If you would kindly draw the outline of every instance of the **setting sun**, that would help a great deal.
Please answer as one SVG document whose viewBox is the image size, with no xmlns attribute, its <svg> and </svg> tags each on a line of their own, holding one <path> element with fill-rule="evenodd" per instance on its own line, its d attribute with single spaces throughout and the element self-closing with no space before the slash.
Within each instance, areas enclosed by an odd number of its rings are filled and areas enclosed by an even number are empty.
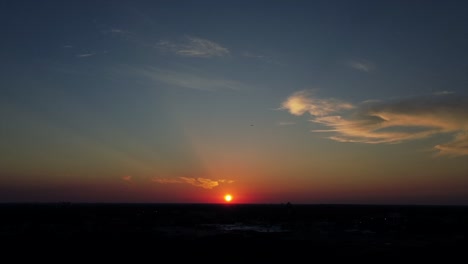
<svg viewBox="0 0 468 264">
<path fill-rule="evenodd" d="M 233 197 L 229 194 L 226 194 L 224 197 L 224 198 L 226 202 L 230 202 L 231 201 Z"/>
</svg>

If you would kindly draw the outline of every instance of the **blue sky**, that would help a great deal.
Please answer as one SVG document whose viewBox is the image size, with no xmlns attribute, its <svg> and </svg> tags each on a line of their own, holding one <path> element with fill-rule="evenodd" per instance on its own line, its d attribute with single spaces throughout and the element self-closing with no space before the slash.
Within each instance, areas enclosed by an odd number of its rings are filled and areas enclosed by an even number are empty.
<svg viewBox="0 0 468 264">
<path fill-rule="evenodd" d="M 0 116 L 4 122 L 0 143 L 3 159 L 0 163 L 1 184 L 0 197 L 4 200 L 33 200 L 210 202 L 225 191 L 236 192 L 240 202 L 275 202 L 287 200 L 302 202 L 337 202 L 466 203 L 468 139 L 468 101 L 466 94 L 468 83 L 468 5 L 459 1 L 28 1 L 6 1 L 1 4 L 0 19 L 2 26 Z M 105 195 L 97 195 L 103 187 L 111 190 Z M 433 191 L 433 186 L 444 186 L 440 192 Z M 94 190 L 89 197 L 86 190 Z"/>
</svg>

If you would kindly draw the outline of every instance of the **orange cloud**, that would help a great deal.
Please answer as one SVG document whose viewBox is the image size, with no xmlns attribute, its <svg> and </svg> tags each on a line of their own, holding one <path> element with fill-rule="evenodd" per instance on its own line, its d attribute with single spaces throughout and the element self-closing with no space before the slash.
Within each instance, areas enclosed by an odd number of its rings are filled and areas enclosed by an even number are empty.
<svg viewBox="0 0 468 264">
<path fill-rule="evenodd" d="M 468 133 L 465 131 L 458 134 L 453 141 L 450 142 L 445 144 L 437 145 L 435 147 L 439 152 L 440 155 L 450 155 L 457 156 L 468 155 Z"/>
<path fill-rule="evenodd" d="M 125 175 L 127 176 L 123 176 L 122 179 L 122 180 L 127 181 L 131 181 L 132 180 L 132 176 L 130 175 Z"/>
<path fill-rule="evenodd" d="M 235 181 L 231 180 L 227 180 L 223 179 L 217 180 L 213 180 L 205 178 L 195 178 L 183 177 L 179 177 L 175 179 L 167 178 L 153 178 L 152 181 L 155 182 L 162 184 L 189 184 L 194 186 L 203 188 L 208 189 L 212 189 L 216 187 L 221 183 L 232 183 Z"/>
<path fill-rule="evenodd" d="M 353 105 L 333 98 L 329 99 L 323 99 L 315 98 L 311 97 L 310 92 L 306 91 L 299 91 L 290 96 L 282 105 L 281 109 L 287 109 L 291 114 L 296 115 L 301 115 L 307 112 L 314 116 L 325 116 L 329 114 L 343 110 L 353 109 L 355 107 Z"/>
<path fill-rule="evenodd" d="M 444 144 L 440 144 L 434 147 L 441 155 L 468 155 L 468 98 L 450 95 L 421 97 L 388 102 L 376 101 L 368 101 L 361 104 L 357 107 L 350 107 L 353 105 L 338 101 L 314 98 L 301 92 L 294 94 L 283 103 L 283 108 L 288 110 L 292 115 L 301 115 L 307 112 L 314 117 L 309 121 L 326 126 L 330 129 L 313 130 L 313 132 L 333 133 L 330 139 L 341 142 L 352 142 L 376 144 L 381 143 L 398 143 L 411 140 L 426 138 L 434 135 L 448 133 L 455 134 L 453 141 Z M 324 105 L 325 109 L 319 109 Z M 337 115 L 338 111 L 343 115 Z"/>
</svg>

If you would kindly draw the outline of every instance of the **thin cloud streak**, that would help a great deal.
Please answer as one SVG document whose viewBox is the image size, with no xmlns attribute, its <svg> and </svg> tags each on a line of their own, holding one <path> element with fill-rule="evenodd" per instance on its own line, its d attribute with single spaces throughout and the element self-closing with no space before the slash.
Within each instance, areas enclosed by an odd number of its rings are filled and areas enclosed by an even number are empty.
<svg viewBox="0 0 468 264">
<path fill-rule="evenodd" d="M 125 175 L 127 176 L 123 176 L 122 179 L 124 181 L 132 181 L 132 176 L 130 175 Z"/>
<path fill-rule="evenodd" d="M 235 182 L 232 180 L 228 180 L 224 179 L 214 180 L 198 177 L 200 178 L 179 177 L 175 179 L 171 178 L 153 178 L 152 181 L 157 183 L 164 184 L 189 184 L 193 186 L 202 188 L 207 189 L 212 189 L 220 185 L 220 183 L 225 183 L 229 184 Z"/>
<path fill-rule="evenodd" d="M 127 32 L 125 31 L 120 29 L 114 28 L 113 28 L 108 31 L 112 33 L 123 34 Z"/>
<path fill-rule="evenodd" d="M 161 82 L 173 86 L 205 91 L 228 90 L 244 90 L 251 88 L 247 85 L 233 80 L 217 78 L 213 77 L 205 76 L 198 74 L 157 69 L 158 68 L 147 68 L 143 69 L 134 69 L 139 74 L 158 82 Z"/>
<path fill-rule="evenodd" d="M 222 57 L 230 54 L 230 50 L 224 47 L 219 44 L 209 40 L 195 37 L 186 37 L 183 42 L 177 43 L 170 41 L 165 40 L 158 43 L 157 47 L 163 50 L 171 52 L 179 56 L 188 57 L 208 58 L 215 57 Z"/>
<path fill-rule="evenodd" d="M 455 93 L 451 91 L 447 91 L 443 90 L 445 91 L 439 91 L 432 93 L 435 95 L 447 95 Z"/>
<path fill-rule="evenodd" d="M 88 53 L 84 54 L 77 54 L 76 57 L 81 58 L 83 58 L 93 56 L 96 54 L 94 53 Z"/>
<path fill-rule="evenodd" d="M 373 70 L 374 68 L 373 64 L 369 62 L 365 61 L 351 61 L 350 63 L 349 61 L 349 66 L 354 69 L 364 72 L 369 72 Z"/>
<path fill-rule="evenodd" d="M 220 183 L 228 183 L 229 184 L 234 183 L 234 180 L 220 179 L 217 181 Z"/>
<path fill-rule="evenodd" d="M 111 28 L 106 30 L 100 31 L 104 34 L 108 34 L 118 36 L 124 36 L 126 37 L 131 35 L 133 34 L 129 31 L 117 28 Z"/>
<path fill-rule="evenodd" d="M 188 184 L 192 185 L 196 187 L 199 187 L 207 189 L 211 189 L 218 186 L 220 184 L 216 181 L 210 180 L 211 179 L 201 178 L 194 178 L 180 177 L 179 179 Z"/>
<path fill-rule="evenodd" d="M 389 143 L 400 143 L 406 141 L 421 139 L 441 134 L 454 134 L 453 141 L 433 147 L 441 155 L 450 155 L 457 156 L 468 155 L 468 98 L 457 96 L 437 96 L 419 97 L 387 102 L 379 101 L 367 101 L 356 107 L 351 108 L 337 107 L 337 105 L 346 105 L 345 103 L 333 104 L 329 100 L 310 97 L 304 97 L 304 94 L 300 94 L 299 99 L 291 103 L 291 97 L 283 103 L 283 109 L 287 110 L 294 115 L 301 115 L 307 112 L 314 117 L 310 121 L 331 128 L 320 130 L 312 130 L 317 133 L 335 133 L 328 138 L 340 142 L 351 142 L 372 144 Z M 299 94 L 295 93 L 292 97 L 296 98 Z M 326 109 L 319 110 L 322 105 Z"/>
<path fill-rule="evenodd" d="M 466 130 L 462 132 L 461 132 L 455 136 L 454 140 L 448 143 L 440 145 L 436 145 L 434 148 L 439 151 L 439 155 L 461 156 L 468 155 L 468 134 Z"/>
</svg>

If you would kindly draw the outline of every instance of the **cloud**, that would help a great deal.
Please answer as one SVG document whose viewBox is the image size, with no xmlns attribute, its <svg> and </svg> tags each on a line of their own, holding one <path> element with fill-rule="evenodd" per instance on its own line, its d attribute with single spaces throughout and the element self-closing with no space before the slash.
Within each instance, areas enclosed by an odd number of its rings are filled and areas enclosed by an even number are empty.
<svg viewBox="0 0 468 264">
<path fill-rule="evenodd" d="M 138 35 L 133 33 L 133 32 L 127 30 L 116 28 L 109 28 L 111 29 L 106 29 L 101 31 L 103 35 L 109 36 L 113 38 L 129 42 L 136 46 L 148 48 L 150 48 L 154 46 L 154 42 L 149 42 L 146 38 L 138 36 Z"/>
<path fill-rule="evenodd" d="M 169 178 L 153 178 L 152 181 L 155 182 L 162 184 L 188 184 L 192 185 L 196 187 L 199 187 L 207 189 L 212 189 L 216 187 L 221 183 L 227 183 L 229 184 L 235 182 L 231 180 L 222 179 L 218 180 L 213 180 L 205 178 L 195 178 L 183 177 L 179 177 L 175 179 Z"/>
<path fill-rule="evenodd" d="M 177 55 L 185 57 L 197 57 L 201 58 L 220 57 L 226 56 L 230 54 L 230 50 L 224 47 L 219 44 L 209 40 L 195 37 L 185 37 L 181 43 L 177 43 L 165 40 L 158 43 L 157 47 L 163 50 L 169 51 Z"/>
<path fill-rule="evenodd" d="M 434 148 L 439 151 L 439 155 L 446 155 L 459 156 L 468 155 L 468 133 L 465 129 L 465 131 L 461 132 L 455 136 L 454 140 L 448 143 L 434 146 L 436 147 Z"/>
<path fill-rule="evenodd" d="M 117 28 L 109 28 L 111 29 L 106 29 L 101 31 L 102 33 L 107 35 L 108 34 L 118 36 L 126 36 L 131 35 L 131 31 L 130 33 L 129 31 Z"/>
<path fill-rule="evenodd" d="M 163 184 L 178 183 L 182 183 L 184 182 L 179 179 L 162 178 L 153 178 L 152 181 L 155 182 Z"/>
<path fill-rule="evenodd" d="M 162 70 L 155 68 L 147 68 L 145 69 L 136 69 L 137 73 L 138 73 L 156 81 L 165 83 L 169 85 L 192 89 L 208 91 L 223 90 L 242 90 L 251 88 L 248 85 L 232 80 L 213 77 L 205 76 L 201 74 L 197 74 L 184 72 L 179 72 L 166 70 Z"/>
<path fill-rule="evenodd" d="M 76 55 L 76 57 L 81 58 L 83 58 L 93 56 L 96 54 L 94 53 L 86 53 L 84 54 L 80 54 Z"/>
<path fill-rule="evenodd" d="M 127 176 L 123 176 L 122 179 L 124 181 L 131 181 L 132 180 L 132 176 L 130 175 L 125 175 Z"/>
<path fill-rule="evenodd" d="M 452 155 L 457 156 L 468 155 L 468 97 L 450 95 L 417 97 L 391 101 L 366 101 L 355 107 L 338 107 L 327 99 L 314 98 L 300 93 L 295 93 L 283 103 L 283 108 L 295 115 L 301 115 L 307 112 L 314 117 L 309 121 L 326 126 L 329 129 L 312 130 L 317 133 L 333 133 L 330 139 L 341 142 L 353 142 L 373 144 L 386 143 L 399 143 L 407 141 L 426 138 L 442 134 L 450 134 L 455 136 L 451 142 L 437 145 L 433 148 L 441 155 Z M 348 105 L 341 101 L 338 105 Z M 294 99 L 292 104 L 290 98 Z M 325 105 L 325 109 L 320 108 Z"/>
<path fill-rule="evenodd" d="M 354 69 L 365 72 L 369 72 L 373 70 L 374 68 L 373 64 L 369 62 L 365 61 L 351 61 L 350 63 L 349 61 L 349 66 Z"/>
<path fill-rule="evenodd" d="M 110 33 L 123 34 L 127 32 L 128 31 L 126 31 L 119 29 L 113 28 L 109 30 Z"/>
<path fill-rule="evenodd" d="M 325 116 L 331 113 L 337 112 L 341 110 L 346 110 L 354 108 L 353 105 L 333 98 L 329 99 L 325 99 L 313 98 L 310 92 L 306 91 L 299 91 L 291 95 L 287 100 L 282 103 L 281 109 L 287 109 L 291 114 L 299 116 L 307 112 L 314 116 Z"/>
<path fill-rule="evenodd" d="M 432 93 L 435 95 L 447 95 L 455 93 L 451 91 L 447 91 L 443 90 L 445 91 L 439 91 Z"/>
<path fill-rule="evenodd" d="M 274 57 L 261 54 L 254 53 L 247 51 L 243 51 L 245 52 L 241 52 L 240 55 L 241 56 L 247 59 L 256 61 L 260 61 L 264 63 L 280 65 L 284 66 L 284 64 L 280 62 Z"/>
<path fill-rule="evenodd" d="M 234 182 L 234 180 L 219 179 L 218 182 L 221 183 L 226 183 L 230 184 Z"/>
<path fill-rule="evenodd" d="M 211 189 L 219 185 L 218 181 L 216 181 L 204 178 L 192 178 L 180 177 L 181 180 L 186 183 L 190 184 L 194 186 L 203 188 L 207 189 Z"/>
</svg>

